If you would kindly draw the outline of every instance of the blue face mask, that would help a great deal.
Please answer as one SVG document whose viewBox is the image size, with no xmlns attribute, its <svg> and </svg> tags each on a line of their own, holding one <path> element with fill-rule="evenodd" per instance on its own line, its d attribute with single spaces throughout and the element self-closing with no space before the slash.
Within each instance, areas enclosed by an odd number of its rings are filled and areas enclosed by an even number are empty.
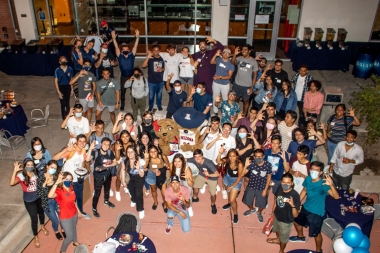
<svg viewBox="0 0 380 253">
<path fill-rule="evenodd" d="M 64 181 L 63 183 L 65 187 L 70 187 L 72 183 L 71 181 Z"/>
<path fill-rule="evenodd" d="M 310 174 L 311 178 L 314 180 L 318 178 L 319 176 L 319 172 L 312 170 L 311 169 Z"/>
<path fill-rule="evenodd" d="M 246 138 L 247 134 L 248 133 L 238 133 L 238 136 L 242 139 Z"/>
<path fill-rule="evenodd" d="M 48 172 L 50 175 L 54 175 L 56 173 L 56 169 L 49 169 Z"/>
<path fill-rule="evenodd" d="M 201 88 L 196 88 L 196 91 L 199 95 L 202 91 L 201 90 Z"/>
<path fill-rule="evenodd" d="M 82 113 L 75 113 L 75 115 L 78 119 L 79 118 L 82 116 Z"/>
<path fill-rule="evenodd" d="M 86 66 L 83 67 L 85 71 L 89 71 L 91 68 L 92 67 Z"/>
</svg>

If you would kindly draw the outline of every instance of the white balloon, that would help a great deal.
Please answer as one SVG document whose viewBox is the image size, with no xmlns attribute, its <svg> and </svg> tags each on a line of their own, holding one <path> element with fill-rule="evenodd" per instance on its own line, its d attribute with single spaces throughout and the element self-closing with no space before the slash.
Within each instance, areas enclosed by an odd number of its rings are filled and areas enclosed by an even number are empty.
<svg viewBox="0 0 380 253">
<path fill-rule="evenodd" d="M 335 240 L 333 246 L 335 252 L 340 253 L 351 253 L 353 249 L 354 248 L 349 247 L 344 241 L 343 238 L 339 238 Z"/>
<path fill-rule="evenodd" d="M 349 223 L 348 226 L 347 224 L 345 228 L 352 226 L 359 228 L 361 231 L 361 228 L 358 224 L 354 223 Z"/>
</svg>

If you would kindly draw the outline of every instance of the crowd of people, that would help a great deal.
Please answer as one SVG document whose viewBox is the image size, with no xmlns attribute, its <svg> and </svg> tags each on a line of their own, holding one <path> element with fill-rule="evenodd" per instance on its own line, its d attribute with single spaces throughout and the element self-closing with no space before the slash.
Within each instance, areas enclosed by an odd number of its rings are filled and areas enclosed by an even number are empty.
<svg viewBox="0 0 380 253">
<path fill-rule="evenodd" d="M 355 143 L 357 132 L 351 128 L 361 124 L 351 107 L 346 115 L 345 104 L 336 105 L 335 113 L 324 123 L 316 124 L 325 98 L 321 92 L 321 83 L 308 74 L 307 65 L 302 65 L 298 72 L 289 80 L 287 72 L 282 69 L 283 62 L 277 59 L 272 67 L 263 56 L 252 56 L 252 48 L 249 44 L 237 47 L 233 53 L 219 42 L 209 36 L 198 44 L 200 51 L 191 55 L 185 46 L 178 53 L 176 45 L 169 44 L 166 52 L 161 52 L 159 45 L 154 45 L 141 66 L 148 69 L 147 79 L 134 63 L 139 37 L 139 30 L 135 34 L 136 38 L 132 49 L 127 43 L 119 45 L 115 30 L 102 20 L 103 35 L 98 37 L 96 29 L 82 48 L 82 40 L 76 39 L 72 55 L 74 64 L 71 68 L 63 55 L 59 60 L 60 65 L 55 74 L 55 87 L 61 103 L 62 128 L 68 128 L 68 145 L 51 153 L 44 147 L 42 138 L 34 137 L 23 164 L 15 163 L 10 185 L 20 184 L 24 193 L 24 202 L 31 219 L 35 247 L 40 247 L 37 234 L 39 221 L 44 235 L 50 234 L 44 225 L 44 212 L 52 222 L 52 228 L 58 240 L 63 240 L 61 252 L 65 252 L 70 242 L 78 246 L 76 227 L 78 218 L 91 219 L 91 215 L 83 209 L 83 184 L 86 173 L 93 173 L 92 215 L 96 218 L 102 217 L 97 208 L 102 188 L 104 192 L 104 204 L 111 208 L 116 206 L 110 200 L 114 195 L 117 202 L 121 201 L 120 189 L 130 195 L 130 206 L 136 208 L 139 218 L 143 219 L 145 215 L 144 197 L 151 195 L 154 201 L 151 209 L 156 210 L 160 200 L 167 219 L 166 234 L 171 232 L 174 222 L 174 217 L 178 217 L 183 232 L 189 232 L 191 228 L 190 218 L 206 210 L 196 210 L 199 194 L 203 194 L 208 187 L 212 214 L 217 214 L 216 199 L 219 190 L 226 202 L 221 209 L 226 210 L 232 208 L 232 223 L 239 223 L 237 195 L 244 191 L 242 202 L 246 207 L 244 217 L 256 213 L 259 222 L 264 222 L 262 211 L 266 208 L 271 209 L 274 217 L 273 231 L 277 237 L 267 239 L 268 243 L 279 244 L 282 253 L 288 241 L 306 241 L 302 228 L 309 226 L 309 236 L 315 238 L 317 252 L 321 252 L 322 243 L 321 228 L 325 211 L 325 197 L 340 198 L 336 188 L 349 189 L 354 167 L 363 162 L 363 149 Z M 180 107 L 192 107 L 206 115 L 209 124 L 202 128 L 198 143 L 203 143 L 203 148 L 194 150 L 192 157 L 186 158 L 179 152 L 169 157 L 164 155 L 154 131 L 154 100 L 159 111 L 163 110 L 162 95 L 164 86 L 169 95 L 167 118 L 171 118 Z M 314 149 L 328 141 L 328 173 L 324 172 L 326 166 L 319 161 Z M 105 108 L 109 111 L 113 127 L 111 132 L 106 132 L 101 116 Z M 71 109 L 69 100 L 73 85 L 78 85 L 78 102 Z M 112 69 L 117 66 L 121 69 L 120 81 L 115 79 Z M 125 94 L 127 88 L 131 88 L 131 100 L 127 101 Z M 132 112 L 124 112 L 127 102 L 131 102 Z M 274 207 L 268 207 L 268 199 L 271 195 L 274 199 Z M 297 232 L 297 236 L 289 236 L 293 223 Z M 96 99 L 95 123 L 91 121 Z M 215 46 L 207 51 L 208 42 Z M 140 115 L 142 124 L 135 123 Z M 145 104 L 148 96 L 148 110 Z"/>
</svg>

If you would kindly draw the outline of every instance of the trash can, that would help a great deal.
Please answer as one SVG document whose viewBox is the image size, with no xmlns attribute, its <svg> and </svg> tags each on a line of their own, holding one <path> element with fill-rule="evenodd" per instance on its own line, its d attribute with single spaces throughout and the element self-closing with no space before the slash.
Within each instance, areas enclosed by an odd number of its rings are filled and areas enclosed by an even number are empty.
<svg viewBox="0 0 380 253">
<path fill-rule="evenodd" d="M 37 52 L 37 42 L 40 40 L 30 40 L 26 45 L 26 50 L 28 54 L 33 54 Z"/>
<path fill-rule="evenodd" d="M 374 62 L 376 54 L 376 50 L 372 48 L 367 47 L 363 47 L 358 50 L 356 59 L 352 74 L 356 77 L 368 79 L 371 75 Z"/>
<path fill-rule="evenodd" d="M 377 54 L 374 61 L 373 68 L 373 74 L 378 75 L 376 76 L 380 76 L 380 49 L 379 51 L 378 49 Z"/>
</svg>

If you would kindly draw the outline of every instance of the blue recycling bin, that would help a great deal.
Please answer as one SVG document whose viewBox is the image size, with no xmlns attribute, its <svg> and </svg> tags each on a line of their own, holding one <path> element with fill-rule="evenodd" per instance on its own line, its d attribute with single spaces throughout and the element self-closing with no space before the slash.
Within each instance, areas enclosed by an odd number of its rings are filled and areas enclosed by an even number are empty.
<svg viewBox="0 0 380 253">
<path fill-rule="evenodd" d="M 363 47 L 358 50 L 356 59 L 352 74 L 356 77 L 368 79 L 371 76 L 376 55 L 376 50 L 372 48 L 367 47 Z"/>
</svg>

